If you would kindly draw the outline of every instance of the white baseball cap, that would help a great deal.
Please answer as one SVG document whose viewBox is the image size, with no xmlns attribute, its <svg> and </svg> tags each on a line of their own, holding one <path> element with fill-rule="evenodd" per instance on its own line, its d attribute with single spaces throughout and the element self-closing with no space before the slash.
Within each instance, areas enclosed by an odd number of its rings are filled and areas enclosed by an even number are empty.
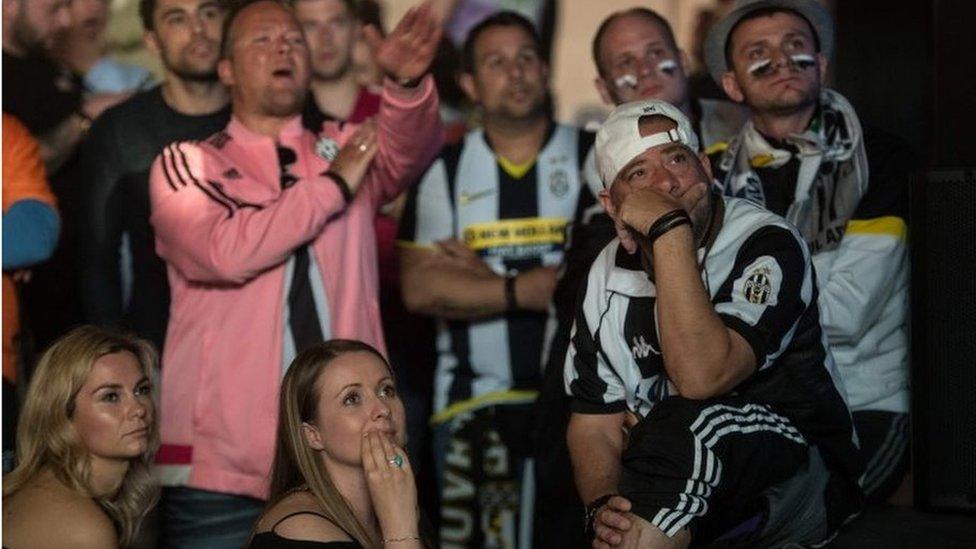
<svg viewBox="0 0 976 549">
<path fill-rule="evenodd" d="M 657 100 L 641 100 L 620 105 L 615 108 L 597 132 L 595 144 L 597 168 L 605 187 L 609 188 L 621 170 L 636 157 L 653 147 L 669 143 L 681 143 L 696 152 L 700 152 L 698 138 L 686 116 L 676 107 L 666 102 Z M 643 116 L 663 116 L 675 122 L 676 128 L 663 132 L 642 136 L 639 129 L 639 121 Z"/>
</svg>

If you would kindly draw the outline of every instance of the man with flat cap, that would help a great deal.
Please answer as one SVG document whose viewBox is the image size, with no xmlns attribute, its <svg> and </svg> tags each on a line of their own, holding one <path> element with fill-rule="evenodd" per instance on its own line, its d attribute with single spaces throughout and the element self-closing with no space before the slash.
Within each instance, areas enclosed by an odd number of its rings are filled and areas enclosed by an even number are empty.
<svg viewBox="0 0 976 549">
<path fill-rule="evenodd" d="M 908 383 L 908 333 L 907 178 L 915 167 L 910 149 L 900 140 L 861 123 L 853 107 L 844 97 L 822 85 L 834 43 L 832 18 L 820 3 L 812 0 L 740 0 L 727 16 L 716 24 L 706 40 L 706 61 L 712 76 L 732 99 L 751 108 L 752 118 L 722 152 L 712 157 L 721 194 L 753 200 L 797 226 L 813 255 L 820 295 L 821 321 L 846 389 L 866 468 L 861 484 L 869 501 L 883 502 L 897 489 L 908 467 L 909 390 Z"/>
<path fill-rule="evenodd" d="M 689 121 L 675 106 L 659 101 L 641 101 L 618 106 L 596 136 L 597 167 L 605 187 L 599 196 L 619 235 L 594 261 L 585 282 L 565 366 L 565 389 L 574 402 L 567 436 L 578 490 L 587 505 L 586 523 L 595 547 L 686 547 L 721 540 L 733 546 L 755 547 L 788 543 L 815 544 L 828 540 L 861 505 L 857 479 L 862 469 L 850 418 L 819 320 L 818 291 L 808 248 L 797 230 L 778 216 L 746 200 L 718 197 L 710 192 L 712 172 Z"/>
</svg>

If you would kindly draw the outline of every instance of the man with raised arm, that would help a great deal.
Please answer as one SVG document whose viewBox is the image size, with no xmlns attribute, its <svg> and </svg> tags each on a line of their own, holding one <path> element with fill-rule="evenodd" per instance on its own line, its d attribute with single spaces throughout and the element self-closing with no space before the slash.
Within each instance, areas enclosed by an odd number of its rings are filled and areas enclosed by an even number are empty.
<svg viewBox="0 0 976 549">
<path fill-rule="evenodd" d="M 173 143 L 153 163 L 150 180 L 151 222 L 156 232 L 157 252 L 167 262 L 173 300 L 163 363 L 161 445 L 157 459 L 164 485 L 164 542 L 183 547 L 242 547 L 267 491 L 276 421 L 276 398 L 283 370 L 295 355 L 309 345 L 330 338 L 358 339 L 384 349 L 378 308 L 375 239 L 372 224 L 376 209 L 417 177 L 439 148 L 441 131 L 433 82 L 426 74 L 439 37 L 438 24 L 427 4 L 411 10 L 378 48 L 378 62 L 388 74 L 377 121 L 357 127 L 327 123 L 317 132 L 304 129 L 300 115 L 309 81 L 308 49 L 299 24 L 288 5 L 272 0 L 257 0 L 240 5 L 226 18 L 217 75 L 231 91 L 232 119 L 226 128 L 202 142 Z"/>
</svg>

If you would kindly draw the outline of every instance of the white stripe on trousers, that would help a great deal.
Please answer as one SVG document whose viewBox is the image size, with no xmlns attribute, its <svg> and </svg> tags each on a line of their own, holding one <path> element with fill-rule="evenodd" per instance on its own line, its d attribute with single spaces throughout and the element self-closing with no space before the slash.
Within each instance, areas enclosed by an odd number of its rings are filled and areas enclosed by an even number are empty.
<svg viewBox="0 0 976 549">
<path fill-rule="evenodd" d="M 865 494 L 875 491 L 887 478 L 897 466 L 908 443 L 908 437 L 905 431 L 908 421 L 908 414 L 897 414 L 893 418 L 886 438 L 882 445 L 871 459 L 865 470 L 861 484 Z"/>
<path fill-rule="evenodd" d="M 757 432 L 772 432 L 777 433 L 792 441 L 803 445 L 807 444 L 804 438 L 785 418 L 774 413 L 765 406 L 756 404 L 747 404 L 741 408 L 719 404 L 703 409 L 690 427 L 695 443 L 695 452 L 692 472 L 686 484 L 685 491 L 678 495 L 678 501 L 673 509 L 664 508 L 659 511 L 651 522 L 671 538 L 694 517 L 706 514 L 708 509 L 707 500 L 721 479 L 722 463 L 711 449 L 724 436 L 735 433 L 746 434 Z M 724 427 L 717 428 L 728 420 L 732 422 Z"/>
</svg>

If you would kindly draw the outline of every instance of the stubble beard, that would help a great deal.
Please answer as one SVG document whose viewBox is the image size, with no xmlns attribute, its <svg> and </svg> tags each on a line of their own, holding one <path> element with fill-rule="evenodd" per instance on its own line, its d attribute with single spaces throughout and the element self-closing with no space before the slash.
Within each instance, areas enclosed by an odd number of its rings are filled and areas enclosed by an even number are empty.
<svg viewBox="0 0 976 549">
<path fill-rule="evenodd" d="M 333 82 L 344 78 L 350 71 L 352 67 L 352 56 L 350 51 L 340 65 L 331 71 L 323 71 L 317 70 L 313 65 L 312 76 L 313 80 L 321 82 Z"/>
<path fill-rule="evenodd" d="M 175 60 L 165 53 L 159 57 L 163 65 L 167 70 L 181 80 L 188 82 L 199 83 L 212 83 L 218 81 L 217 66 L 217 58 L 215 57 L 212 63 L 205 67 L 201 68 L 194 68 L 191 63 L 185 61 L 178 55 Z"/>
<path fill-rule="evenodd" d="M 305 99 L 305 91 L 297 92 L 293 95 L 294 100 L 286 102 L 281 101 L 283 94 L 269 90 L 265 92 L 261 107 L 261 111 L 268 116 L 283 118 L 292 116 L 301 112 Z"/>
<path fill-rule="evenodd" d="M 41 55 L 48 55 L 48 48 L 37 32 L 31 25 L 27 19 L 26 12 L 26 6 L 22 6 L 22 8 L 15 19 L 12 29 L 14 37 L 14 41 L 26 56 Z"/>
<path fill-rule="evenodd" d="M 780 96 L 768 98 L 758 97 L 754 94 L 744 93 L 746 96 L 746 102 L 756 111 L 767 113 L 777 116 L 788 116 L 799 112 L 816 104 L 819 98 L 821 88 L 819 78 L 815 78 L 806 89 L 801 92 L 794 98 Z"/>
</svg>

